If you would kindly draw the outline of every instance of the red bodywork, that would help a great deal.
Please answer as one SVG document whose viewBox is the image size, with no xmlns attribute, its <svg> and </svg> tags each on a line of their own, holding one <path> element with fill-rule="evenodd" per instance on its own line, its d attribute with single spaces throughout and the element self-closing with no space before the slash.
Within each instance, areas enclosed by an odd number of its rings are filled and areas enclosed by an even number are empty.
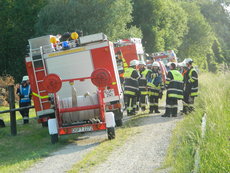
<svg viewBox="0 0 230 173">
<path fill-rule="evenodd" d="M 92 126 L 92 131 L 97 130 L 102 130 L 106 129 L 105 118 L 105 110 L 115 109 L 120 109 L 122 104 L 118 101 L 113 104 L 104 103 L 104 88 L 98 88 L 98 98 L 99 104 L 97 105 L 78 107 L 59 109 L 58 97 L 55 97 L 55 103 L 57 108 L 55 112 L 58 123 L 58 131 L 59 135 L 67 134 L 76 133 L 73 129 L 80 127 L 85 127 Z M 120 81 L 116 79 L 116 75 L 117 75 L 119 80 L 118 73 L 116 74 L 115 73 L 117 70 L 115 57 L 113 44 L 107 41 L 101 44 L 106 44 L 106 46 L 102 46 L 97 48 L 90 49 L 91 56 L 94 68 L 93 70 L 100 69 L 98 68 L 103 68 L 109 71 L 111 75 L 111 83 L 107 87 L 107 89 L 114 89 L 115 96 L 121 97 L 121 95 L 118 87 L 120 87 Z M 63 127 L 61 119 L 61 113 L 68 112 L 93 109 L 98 109 L 99 107 L 100 113 L 100 117 L 101 123 L 79 125 L 73 126 Z M 44 67 L 34 68 L 31 60 L 26 58 L 26 66 L 29 77 L 30 78 L 31 88 L 34 93 L 40 93 L 41 96 L 47 96 L 48 94 L 43 85 L 43 81 L 46 75 L 44 70 L 47 70 L 44 63 Z M 47 110 L 51 110 L 51 104 L 47 98 L 41 100 L 37 97 L 33 95 L 33 99 L 36 112 Z M 62 80 L 62 82 L 71 82 L 75 80 L 83 81 L 85 80 L 89 80 L 91 77 L 80 78 L 75 78 L 66 80 Z M 40 116 L 38 120 L 39 123 L 43 122 L 47 122 L 48 118 L 44 116 L 44 117 Z M 67 61 L 63 63 L 68 63 Z"/>
<path fill-rule="evenodd" d="M 128 65 L 129 65 L 131 60 L 135 60 L 133 59 L 139 60 L 137 53 L 136 46 L 134 43 L 131 43 L 131 44 L 119 47 L 115 47 L 115 53 L 118 53 L 116 52 L 121 51 L 123 56 L 125 59 Z"/>
</svg>

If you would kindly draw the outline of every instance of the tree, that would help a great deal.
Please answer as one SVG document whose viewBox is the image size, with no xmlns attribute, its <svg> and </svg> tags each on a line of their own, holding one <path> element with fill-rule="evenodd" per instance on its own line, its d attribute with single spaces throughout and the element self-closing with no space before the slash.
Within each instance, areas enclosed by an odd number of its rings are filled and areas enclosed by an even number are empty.
<svg viewBox="0 0 230 173">
<path fill-rule="evenodd" d="M 205 17 L 211 26 L 216 35 L 217 39 L 213 46 L 213 50 L 215 53 L 216 59 L 218 63 L 226 62 L 228 59 L 229 61 L 228 63 L 230 63 L 230 35 L 229 36 L 230 30 L 230 20 L 229 11 L 226 10 L 226 4 L 229 4 L 230 1 L 219 0 L 217 1 L 202 1 L 199 3 L 201 8 L 201 12 Z M 219 51 L 219 53 L 215 52 Z M 222 49 L 220 50 L 217 49 Z"/>
<path fill-rule="evenodd" d="M 208 69 L 207 59 L 207 55 L 211 55 L 213 54 L 212 47 L 214 40 L 216 39 L 211 27 L 204 17 L 200 12 L 200 8 L 199 7 L 196 3 L 192 2 L 184 2 L 183 4 L 182 2 L 183 9 L 185 9 L 188 15 L 188 27 L 189 29 L 183 40 L 183 44 L 181 45 L 179 49 L 178 56 L 182 58 L 183 59 L 188 57 L 193 58 L 195 62 L 199 65 L 201 69 Z M 211 57 L 213 56 L 208 56 Z"/>
<path fill-rule="evenodd" d="M 26 74 L 24 59 L 25 58 L 26 46 L 28 43 L 27 39 L 28 39 L 34 35 L 34 24 L 36 20 L 38 10 L 45 4 L 45 0 L 22 0 L 18 1 L 4 0 L 5 1 L 0 1 L 0 5 L 1 9 L 0 10 L 0 40 L 1 38 L 0 47 L 1 56 L 0 67 L 1 65 L 0 71 L 1 75 L 6 74 L 10 74 L 14 76 L 17 80 L 17 81 L 21 80 L 22 75 Z"/>
<path fill-rule="evenodd" d="M 77 30 L 82 30 L 85 35 L 101 32 L 105 33 L 110 39 L 114 41 L 123 38 L 133 36 L 137 37 L 141 37 L 141 31 L 135 27 L 131 26 L 129 29 L 126 25 L 132 21 L 131 11 L 132 13 L 132 5 L 130 0 L 99 0 L 95 1 L 89 0 L 65 0 L 67 1 L 59 0 L 50 0 L 48 4 L 40 11 L 39 15 L 39 19 L 36 26 L 37 35 L 51 34 L 55 34 L 67 32 L 67 31 L 71 32 Z"/>
<path fill-rule="evenodd" d="M 159 0 L 143 0 L 141 1 L 137 0 L 133 0 L 134 6 L 134 13 L 133 11 L 134 20 L 133 24 L 141 28 L 143 35 L 143 42 L 146 52 L 150 53 L 160 51 L 167 49 L 176 49 L 180 46 L 182 39 L 184 35 L 187 31 L 187 15 L 181 7 L 177 4 L 170 0 L 163 1 Z"/>
</svg>

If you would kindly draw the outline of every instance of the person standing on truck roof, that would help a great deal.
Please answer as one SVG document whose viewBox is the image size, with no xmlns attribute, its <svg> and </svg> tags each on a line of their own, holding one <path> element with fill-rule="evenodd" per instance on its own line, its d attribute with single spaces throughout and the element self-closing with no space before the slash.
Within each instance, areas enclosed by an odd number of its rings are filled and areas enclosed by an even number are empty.
<svg viewBox="0 0 230 173">
<path fill-rule="evenodd" d="M 149 102 L 150 108 L 149 113 L 153 113 L 153 110 L 156 113 L 160 113 L 158 106 L 159 98 L 162 97 L 162 87 L 163 87 L 161 71 L 160 70 L 160 66 L 158 62 L 153 62 L 152 67 L 151 79 L 148 83 L 149 91 Z"/>
<path fill-rule="evenodd" d="M 17 93 L 20 99 L 19 102 L 19 107 L 23 107 L 30 106 L 31 104 L 31 99 L 32 93 L 31 88 L 29 82 L 29 77 L 27 76 L 23 76 L 22 82 L 21 83 L 18 89 L 17 88 Z M 23 124 L 28 124 L 29 122 L 29 109 L 27 108 L 20 111 L 21 116 L 22 114 L 23 120 Z"/>
<path fill-rule="evenodd" d="M 184 60 L 186 64 L 188 69 L 186 73 L 185 72 L 184 81 L 185 85 L 184 90 L 183 111 L 181 112 L 186 114 L 193 111 L 194 109 L 194 107 L 193 106 L 195 97 L 199 96 L 198 95 L 198 74 L 194 67 L 192 66 L 193 62 L 194 61 L 190 58 Z"/>
<path fill-rule="evenodd" d="M 144 111 L 146 110 L 146 98 L 148 94 L 147 82 L 151 77 L 151 70 L 147 69 L 146 67 L 146 63 L 143 61 L 139 61 L 139 71 L 140 77 L 138 83 L 139 81 L 139 96 L 138 94 L 139 98 L 138 97 L 139 104 L 136 106 L 140 106 L 141 110 Z"/>
<path fill-rule="evenodd" d="M 139 90 L 139 86 L 138 81 L 139 77 L 140 77 L 138 72 L 137 69 L 136 69 L 139 63 L 139 61 L 137 60 L 134 60 L 130 61 L 130 66 L 125 70 L 124 77 L 125 81 L 124 82 L 124 97 L 125 105 L 127 109 L 127 114 L 128 116 L 133 115 L 135 115 L 136 111 L 137 93 L 138 95 Z"/>
<path fill-rule="evenodd" d="M 178 99 L 183 99 L 183 77 L 181 73 L 177 70 L 176 69 L 176 64 L 171 62 L 169 66 L 170 70 L 167 75 L 166 84 L 167 93 L 166 98 L 166 110 L 164 115 L 161 116 L 164 117 L 170 117 L 172 114 L 172 117 L 177 117 L 178 101 Z"/>
</svg>

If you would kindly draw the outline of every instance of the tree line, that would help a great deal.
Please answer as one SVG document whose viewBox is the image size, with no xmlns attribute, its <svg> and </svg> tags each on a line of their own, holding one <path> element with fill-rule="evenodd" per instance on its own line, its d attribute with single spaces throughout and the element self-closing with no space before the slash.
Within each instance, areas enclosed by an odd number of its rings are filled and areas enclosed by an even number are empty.
<svg viewBox="0 0 230 173">
<path fill-rule="evenodd" d="M 48 35 L 62 34 L 66 32 L 82 31 L 84 35 L 92 34 L 102 32 L 108 36 L 110 40 L 114 41 L 125 38 L 134 37 L 141 37 L 145 48 L 145 53 L 150 53 L 173 49 L 181 61 L 186 58 L 193 58 L 195 62 L 201 70 L 207 70 L 215 72 L 220 64 L 225 63 L 230 64 L 230 17 L 228 9 L 230 2 L 229 0 L 136 0 L 22 0 L 18 1 L 6 0 L 2 0 L 0 4 L 0 75 L 11 74 L 19 81 L 22 75 L 26 74 L 25 64 L 24 60 L 27 49 L 28 39 L 39 36 Z"/>
</svg>

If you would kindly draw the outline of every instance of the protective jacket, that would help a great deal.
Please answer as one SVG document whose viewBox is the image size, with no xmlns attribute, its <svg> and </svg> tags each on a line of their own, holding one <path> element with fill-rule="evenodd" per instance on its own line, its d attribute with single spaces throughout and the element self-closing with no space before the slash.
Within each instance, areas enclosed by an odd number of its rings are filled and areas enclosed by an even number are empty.
<svg viewBox="0 0 230 173">
<path fill-rule="evenodd" d="M 20 98 L 20 103 L 27 103 L 31 102 L 31 89 L 30 85 L 23 86 L 21 84 L 17 92 Z"/>
<path fill-rule="evenodd" d="M 185 85 L 185 92 L 189 94 L 189 96 L 193 96 L 194 97 L 198 96 L 198 74 L 196 70 L 192 67 L 187 71 L 188 72 L 184 75 L 186 76 Z"/>
<path fill-rule="evenodd" d="M 148 83 L 149 91 L 149 96 L 154 96 L 158 97 L 160 92 L 161 92 L 162 86 L 162 77 L 160 73 L 158 72 L 160 71 L 155 71 L 153 70 L 151 75 L 151 79 Z"/>
<path fill-rule="evenodd" d="M 147 69 L 142 69 L 144 70 L 140 71 L 140 77 L 138 83 L 139 81 L 139 90 L 141 95 L 146 95 L 148 94 L 147 85 L 147 81 L 151 76 L 151 70 Z"/>
<path fill-rule="evenodd" d="M 170 99 L 171 98 L 183 99 L 183 89 L 184 85 L 183 78 L 182 74 L 177 70 L 170 70 L 168 73 L 166 81 L 167 95 Z"/>
<path fill-rule="evenodd" d="M 138 80 L 140 76 L 139 75 L 138 71 L 135 69 L 131 67 L 130 67 L 126 69 L 124 75 L 125 80 L 124 85 L 124 94 L 129 95 L 135 96 L 138 92 L 139 91 L 139 87 Z"/>
</svg>

